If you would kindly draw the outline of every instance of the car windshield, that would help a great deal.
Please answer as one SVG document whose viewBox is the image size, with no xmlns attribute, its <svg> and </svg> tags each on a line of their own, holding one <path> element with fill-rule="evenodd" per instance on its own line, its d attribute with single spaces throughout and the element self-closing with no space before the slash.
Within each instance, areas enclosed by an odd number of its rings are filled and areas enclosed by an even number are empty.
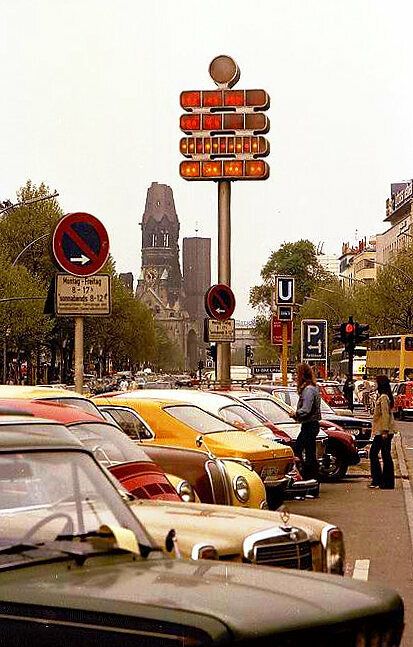
<svg viewBox="0 0 413 647">
<path fill-rule="evenodd" d="M 288 391 L 288 393 L 291 405 L 294 409 L 296 409 L 298 402 L 299 396 L 297 392 L 295 391 Z M 331 414 L 335 412 L 333 410 L 321 397 L 320 401 L 320 405 L 321 413 Z M 282 396 L 284 392 L 277 392 L 277 396 Z"/>
<path fill-rule="evenodd" d="M 94 453 L 96 459 L 106 466 L 119 463 L 135 461 L 143 461 L 150 462 L 149 457 L 145 454 L 144 450 L 135 443 L 122 431 L 115 428 L 109 424 L 101 423 L 78 423 L 69 425 L 68 426 L 71 432 L 75 434 L 79 441 L 86 447 Z"/>
<path fill-rule="evenodd" d="M 248 428 L 252 428 L 263 425 L 262 420 L 252 412 L 242 405 L 235 404 L 220 408 L 219 413 L 220 417 L 227 422 L 235 426 L 242 425 Z"/>
<path fill-rule="evenodd" d="M 197 407 L 190 405 L 177 405 L 173 406 L 168 406 L 164 408 L 170 415 L 191 427 L 198 432 L 205 434 L 223 431 L 237 431 L 234 427 L 225 422 L 221 419 Z"/>
<path fill-rule="evenodd" d="M 85 412 L 89 414 L 94 415 L 99 418 L 103 418 L 102 414 L 99 410 L 97 406 L 91 401 L 87 399 L 83 398 L 69 397 L 49 397 L 47 398 L 42 398 L 42 400 L 46 400 L 50 402 L 53 402 L 70 406 L 74 406 L 81 409 Z"/>
<path fill-rule="evenodd" d="M 253 398 L 248 398 L 247 402 L 265 416 L 269 420 L 276 424 L 289 423 L 293 422 L 288 413 L 283 407 L 283 404 L 278 404 L 274 399 L 255 397 Z"/>
<path fill-rule="evenodd" d="M 53 541 L 61 535 L 76 536 L 98 531 L 102 525 L 119 526 L 133 530 L 139 542 L 148 546 L 152 545 L 144 529 L 122 500 L 116 489 L 89 455 L 82 451 L 58 450 L 47 451 L 8 452 L 0 454 L 0 546 L 28 542 L 33 543 Z"/>
</svg>

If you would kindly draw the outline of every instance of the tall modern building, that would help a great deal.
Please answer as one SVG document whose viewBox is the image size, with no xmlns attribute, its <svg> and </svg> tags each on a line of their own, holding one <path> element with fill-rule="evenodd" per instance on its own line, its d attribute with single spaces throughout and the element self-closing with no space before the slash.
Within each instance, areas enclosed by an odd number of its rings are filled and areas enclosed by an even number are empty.
<svg viewBox="0 0 413 647">
<path fill-rule="evenodd" d="M 179 255 L 179 234 L 180 226 L 171 187 L 153 182 L 147 192 L 145 208 L 141 223 L 142 233 L 142 266 L 135 295 L 149 306 L 155 317 L 165 328 L 172 341 L 178 345 L 185 358 L 185 368 L 195 370 L 199 359 L 204 357 L 203 326 L 204 313 L 203 306 L 204 293 L 209 286 L 210 278 L 210 239 L 192 238 L 184 239 L 184 253 L 183 257 L 184 277 L 182 277 Z"/>
<path fill-rule="evenodd" d="M 185 308 L 192 319 L 202 319 L 206 316 L 205 313 L 204 300 L 205 294 L 211 284 L 211 239 L 195 237 L 194 238 L 183 238 L 183 275 L 185 298 Z"/>
</svg>

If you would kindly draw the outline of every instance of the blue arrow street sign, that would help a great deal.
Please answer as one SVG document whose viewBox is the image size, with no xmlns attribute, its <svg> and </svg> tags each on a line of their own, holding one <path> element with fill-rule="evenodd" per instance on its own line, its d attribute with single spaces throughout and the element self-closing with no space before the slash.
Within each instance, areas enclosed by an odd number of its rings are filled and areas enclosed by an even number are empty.
<svg viewBox="0 0 413 647">
<path fill-rule="evenodd" d="M 301 320 L 301 361 L 303 362 L 311 360 L 314 361 L 327 361 L 327 321 L 325 320 L 308 319 L 308 320 Z"/>
</svg>

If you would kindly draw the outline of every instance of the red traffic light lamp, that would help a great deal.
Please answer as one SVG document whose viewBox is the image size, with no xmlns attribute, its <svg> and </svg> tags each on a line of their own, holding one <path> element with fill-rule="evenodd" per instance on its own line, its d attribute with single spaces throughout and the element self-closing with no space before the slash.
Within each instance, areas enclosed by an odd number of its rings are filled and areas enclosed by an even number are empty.
<svg viewBox="0 0 413 647">
<path fill-rule="evenodd" d="M 347 323 L 345 329 L 345 331 L 347 335 L 351 335 L 354 333 L 355 329 L 355 325 L 352 323 Z"/>
</svg>

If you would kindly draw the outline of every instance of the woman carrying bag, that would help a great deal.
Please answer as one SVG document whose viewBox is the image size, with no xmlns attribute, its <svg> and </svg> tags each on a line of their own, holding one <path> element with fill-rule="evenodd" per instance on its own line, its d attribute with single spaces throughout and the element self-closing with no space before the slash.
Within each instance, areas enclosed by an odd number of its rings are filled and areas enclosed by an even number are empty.
<svg viewBox="0 0 413 647">
<path fill-rule="evenodd" d="M 373 416 L 372 427 L 373 441 L 369 452 L 372 481 L 368 488 L 379 489 L 394 489 L 394 467 L 391 452 L 391 444 L 395 431 L 395 424 L 392 409 L 394 405 L 394 400 L 388 377 L 384 375 L 380 375 L 376 377 L 378 398 L 376 402 Z M 379 454 L 381 454 L 383 466 L 381 466 L 379 459 Z"/>
</svg>

